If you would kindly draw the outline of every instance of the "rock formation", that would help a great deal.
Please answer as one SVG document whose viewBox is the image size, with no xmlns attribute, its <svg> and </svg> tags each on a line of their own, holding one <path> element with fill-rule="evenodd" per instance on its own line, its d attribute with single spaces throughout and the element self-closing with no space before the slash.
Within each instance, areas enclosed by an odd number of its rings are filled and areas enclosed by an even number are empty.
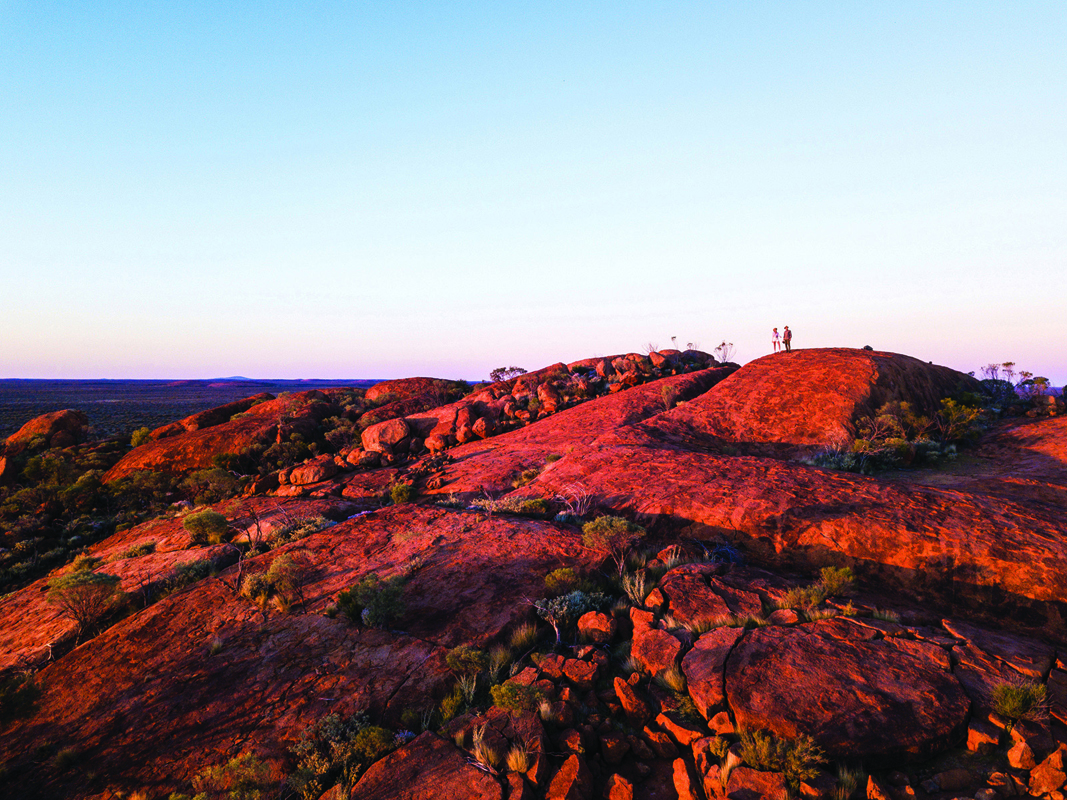
<svg viewBox="0 0 1067 800">
<path fill-rule="evenodd" d="M 185 473 L 212 467 L 218 456 L 287 443 L 294 432 L 317 448 L 304 460 L 241 478 L 239 495 L 212 504 L 229 525 L 217 544 L 194 545 L 187 527 L 188 501 L 89 543 L 82 556 L 0 598 L 0 672 L 5 676 L 0 751 L 8 793 L 24 798 L 150 796 L 193 791 L 192 778 L 237 757 L 258 759 L 271 791 L 323 798 L 755 798 L 790 792 L 806 797 L 1063 797 L 1067 746 L 1067 455 L 1061 415 L 992 420 L 965 463 L 861 475 L 811 466 L 811 452 L 857 436 L 858 423 L 891 400 L 934 414 L 943 398 L 981 390 L 969 377 L 900 355 L 837 349 L 775 355 L 738 368 L 690 351 L 634 354 L 562 364 L 482 387 L 443 405 L 439 380 L 388 381 L 358 395 L 342 390 L 246 400 L 185 419 L 129 453 L 103 477 L 113 487 L 141 471 Z M 98 634 L 75 645 L 77 626 L 49 598 L 49 584 L 78 568 L 115 575 L 126 595 Z M 582 524 L 600 515 L 624 516 L 646 530 L 620 571 L 583 533 Z M 324 730 L 336 737 L 315 763 L 304 758 Z M 19 706 L 17 688 L 35 688 Z"/>
</svg>

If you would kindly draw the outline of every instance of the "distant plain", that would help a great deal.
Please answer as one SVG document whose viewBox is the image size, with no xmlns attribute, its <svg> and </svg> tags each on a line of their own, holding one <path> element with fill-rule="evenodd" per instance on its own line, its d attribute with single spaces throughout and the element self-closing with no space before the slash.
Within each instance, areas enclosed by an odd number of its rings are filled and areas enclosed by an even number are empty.
<svg viewBox="0 0 1067 800">
<path fill-rule="evenodd" d="M 0 441 L 17 431 L 23 424 L 42 414 L 69 408 L 80 410 L 88 416 L 92 430 L 92 438 L 128 437 L 137 427 L 155 428 L 210 408 L 263 392 L 275 394 L 335 386 L 368 387 L 380 381 L 374 380 L 265 380 L 239 379 L 183 380 L 39 380 L 0 379 Z"/>
</svg>

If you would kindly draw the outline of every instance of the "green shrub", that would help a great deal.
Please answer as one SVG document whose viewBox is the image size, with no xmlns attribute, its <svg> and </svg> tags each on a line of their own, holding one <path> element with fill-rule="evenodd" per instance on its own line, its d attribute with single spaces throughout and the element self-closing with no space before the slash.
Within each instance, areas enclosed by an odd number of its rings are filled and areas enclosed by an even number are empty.
<svg viewBox="0 0 1067 800">
<path fill-rule="evenodd" d="M 615 516 L 601 516 L 583 526 L 583 543 L 586 547 L 611 558 L 615 561 L 620 577 L 623 572 L 627 553 L 636 541 L 645 536 L 646 531 L 641 527 L 623 518 Z"/>
<path fill-rule="evenodd" d="M 77 623 L 79 639 L 83 634 L 94 632 L 106 615 L 113 609 L 119 590 L 120 581 L 118 577 L 109 574 L 83 571 L 71 573 L 55 578 L 50 582 L 47 597 L 48 602 L 58 606 L 63 614 Z"/>
<path fill-rule="evenodd" d="M 511 712 L 518 713 L 528 712 L 536 710 L 545 696 L 540 688 L 532 686 L 525 686 L 514 683 L 505 683 L 491 687 L 490 691 L 494 705 Z"/>
<path fill-rule="evenodd" d="M 472 501 L 469 507 L 489 513 L 507 513 L 523 515 L 540 516 L 548 515 L 550 511 L 548 504 L 543 498 L 522 498 L 509 496 L 496 499 L 480 498 Z"/>
<path fill-rule="evenodd" d="M 297 767 L 287 784 L 308 800 L 318 798 L 333 785 L 340 784 L 346 797 L 363 770 L 395 747 L 397 741 L 388 729 L 369 725 L 365 714 L 358 713 L 344 721 L 336 714 L 328 715 L 306 729 L 292 752 L 297 759 Z"/>
<path fill-rule="evenodd" d="M 198 504 L 207 504 L 220 502 L 235 495 L 240 488 L 240 482 L 235 476 L 225 469 L 215 467 L 211 469 L 196 471 L 187 476 L 180 484 L 181 489 Z"/>
<path fill-rule="evenodd" d="M 169 591 L 175 591 L 198 582 L 210 576 L 214 570 L 214 563 L 209 559 L 201 559 L 194 561 L 186 562 L 178 565 L 175 569 L 173 578 L 169 582 Z"/>
<path fill-rule="evenodd" d="M 100 558 L 87 554 L 82 553 L 75 557 L 73 564 L 73 568 L 74 572 L 90 572 L 101 562 Z"/>
<path fill-rule="evenodd" d="M 253 754 L 247 753 L 231 759 L 226 764 L 205 768 L 192 780 L 193 788 L 198 794 L 196 800 L 202 795 L 211 800 L 265 800 L 273 795 L 274 783 L 269 765 L 262 762 Z"/>
<path fill-rule="evenodd" d="M 141 427 L 134 431 L 131 437 L 131 447 L 135 448 L 147 443 L 150 439 L 151 429 L 147 427 Z"/>
<path fill-rule="evenodd" d="M 578 574 L 571 568 L 560 568 L 549 573 L 544 580 L 546 591 L 552 596 L 557 596 L 569 593 L 578 589 L 580 580 Z"/>
<path fill-rule="evenodd" d="M 779 738 L 765 731 L 751 731 L 741 730 L 740 735 L 742 750 L 742 761 L 757 770 L 781 772 L 789 785 L 795 789 L 800 782 L 814 778 L 818 773 L 817 766 L 825 761 L 824 754 L 811 738 L 803 735 L 795 738 Z"/>
<path fill-rule="evenodd" d="M 393 748 L 394 740 L 393 734 L 385 728 L 374 726 L 370 726 L 358 732 L 353 742 L 353 751 L 356 757 L 368 765 L 379 759 Z"/>
<path fill-rule="evenodd" d="M 527 485 L 536 479 L 540 474 L 540 469 L 535 467 L 524 470 L 512 481 L 512 487 L 517 489 Z"/>
<path fill-rule="evenodd" d="M 416 494 L 415 488 L 413 483 L 395 483 L 390 490 L 390 497 L 393 503 L 398 505 L 411 502 L 415 498 Z"/>
<path fill-rule="evenodd" d="M 789 590 L 779 605 L 782 608 L 799 609 L 809 611 L 820 605 L 826 598 L 826 592 L 821 585 L 816 584 L 808 587 L 795 587 Z"/>
<path fill-rule="evenodd" d="M 320 515 L 302 517 L 291 521 L 270 531 L 267 538 L 267 543 L 270 548 L 274 549 L 295 541 L 305 538 L 310 535 L 333 526 L 335 523 Z"/>
<path fill-rule="evenodd" d="M 453 688 L 452 692 L 443 699 L 439 707 L 442 725 L 453 719 L 461 710 L 465 701 L 465 697 L 461 687 L 457 685 Z"/>
<path fill-rule="evenodd" d="M 304 601 L 303 589 L 311 575 L 311 565 L 303 555 L 294 555 L 286 553 L 277 556 L 271 563 L 266 575 L 266 579 L 272 591 L 289 605 L 298 602 L 302 605 Z"/>
<path fill-rule="evenodd" d="M 132 545 L 123 551 L 109 559 L 111 562 L 116 561 L 144 556 L 155 552 L 156 544 L 153 540 L 140 544 Z"/>
<path fill-rule="evenodd" d="M 404 612 L 404 579 L 396 577 L 384 581 L 375 573 L 367 573 L 355 585 L 338 596 L 338 604 L 341 611 L 351 619 L 372 627 L 386 628 L 393 624 Z"/>
<path fill-rule="evenodd" d="M 459 645 L 448 652 L 446 656 L 446 662 L 449 668 L 457 675 L 467 675 L 476 674 L 486 671 L 489 665 L 489 657 L 484 651 L 465 645 Z"/>
<path fill-rule="evenodd" d="M 993 687 L 991 698 L 993 710 L 1002 716 L 1012 720 L 1017 720 L 1033 714 L 1041 708 L 1046 701 L 1047 689 L 1042 683 L 1034 682 L 1000 683 Z"/>
<path fill-rule="evenodd" d="M 825 592 L 826 596 L 839 596 L 847 593 L 852 587 L 854 580 L 854 576 L 850 567 L 837 568 L 830 566 L 823 568 L 820 573 L 820 585 Z"/>
<path fill-rule="evenodd" d="M 217 544 L 223 541 L 229 530 L 229 524 L 223 515 L 212 510 L 208 509 L 203 511 L 189 514 L 183 521 L 183 527 L 190 535 L 190 543 L 194 545 Z"/>
</svg>

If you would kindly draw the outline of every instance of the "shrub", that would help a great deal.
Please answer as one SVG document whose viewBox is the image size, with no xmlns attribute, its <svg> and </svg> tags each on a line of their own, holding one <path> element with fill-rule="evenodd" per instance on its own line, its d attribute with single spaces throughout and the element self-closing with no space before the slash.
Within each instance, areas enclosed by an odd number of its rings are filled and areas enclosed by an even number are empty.
<svg viewBox="0 0 1067 800">
<path fill-rule="evenodd" d="M 153 540 L 140 544 L 132 545 L 125 550 L 111 558 L 110 561 L 116 561 L 144 556 L 155 552 L 156 544 Z"/>
<path fill-rule="evenodd" d="M 203 511 L 189 514 L 183 521 L 183 527 L 190 535 L 190 543 L 194 545 L 215 544 L 222 542 L 229 529 L 229 525 L 224 515 L 209 509 Z"/>
<path fill-rule="evenodd" d="M 457 675 L 467 675 L 476 674 L 486 671 L 489 665 L 489 657 L 484 651 L 464 645 L 459 645 L 448 652 L 446 656 L 446 662 L 449 668 Z"/>
<path fill-rule="evenodd" d="M 384 581 L 375 573 L 367 573 L 355 585 L 338 596 L 338 605 L 342 612 L 351 619 L 372 627 L 386 628 L 392 624 L 403 614 L 404 608 L 403 594 L 404 582 L 402 578 L 394 578 Z"/>
<path fill-rule="evenodd" d="M 266 578 L 272 591 L 284 599 L 288 605 L 297 602 L 304 603 L 303 589 L 311 575 L 311 566 L 306 557 L 299 555 L 292 555 L 287 553 L 279 555 L 272 561 L 266 574 Z"/>
<path fill-rule="evenodd" d="M 222 800 L 264 800 L 271 796 L 274 787 L 270 767 L 250 752 L 229 760 L 226 764 L 209 767 L 201 771 L 192 781 L 193 787 L 198 793 L 197 800 L 202 793 L 206 798 Z"/>
<path fill-rule="evenodd" d="M 795 788 L 801 781 L 810 780 L 818 774 L 817 765 L 825 761 L 824 754 L 811 738 L 803 735 L 795 738 L 779 738 L 765 731 L 749 731 L 741 730 L 742 761 L 757 770 L 782 772 L 788 784 Z"/>
<path fill-rule="evenodd" d="M 513 745 L 507 754 L 505 761 L 508 771 L 522 774 L 528 772 L 533 765 L 533 760 L 529 749 L 527 745 L 523 743 L 518 743 Z"/>
<path fill-rule="evenodd" d="M 557 596 L 569 593 L 579 588 L 579 578 L 576 572 L 571 568 L 560 568 L 549 573 L 544 580 L 546 591 L 553 596 Z"/>
<path fill-rule="evenodd" d="M 789 590 L 779 605 L 783 608 L 790 608 L 808 611 L 820 605 L 826 599 L 826 592 L 820 584 L 806 587 L 795 587 Z"/>
<path fill-rule="evenodd" d="M 643 569 L 633 573 L 624 574 L 622 579 L 623 589 L 633 605 L 642 608 L 646 599 L 652 588 L 647 585 L 647 574 Z"/>
<path fill-rule="evenodd" d="M 416 495 L 415 488 L 413 483 L 395 483 L 390 490 L 390 497 L 393 503 L 398 505 L 411 502 Z"/>
<path fill-rule="evenodd" d="M 135 448 L 144 444 L 150 440 L 151 429 L 147 427 L 141 427 L 134 431 L 131 437 L 131 447 Z"/>
<path fill-rule="evenodd" d="M 174 577 L 171 579 L 169 589 L 175 591 L 198 582 L 210 576 L 214 569 L 214 563 L 209 559 L 201 559 L 180 564 L 175 569 Z"/>
<path fill-rule="evenodd" d="M 645 535 L 645 529 L 623 518 L 615 516 L 602 516 L 583 525 L 583 545 L 613 559 L 618 567 L 618 574 L 622 575 L 625 564 L 626 553 L 634 543 Z"/>
<path fill-rule="evenodd" d="M 74 572 L 54 579 L 50 582 L 47 597 L 48 601 L 58 606 L 63 614 L 73 620 L 78 626 L 78 636 L 94 631 L 113 606 L 120 584 L 119 578 L 110 574 L 91 572 Z"/>
<path fill-rule="evenodd" d="M 556 634 L 556 645 L 560 644 L 562 631 L 571 629 L 581 615 L 589 611 L 598 610 L 603 607 L 607 599 L 603 594 L 597 593 L 589 594 L 579 591 L 575 591 L 566 595 L 554 598 L 547 598 L 536 601 L 534 605 L 539 615 L 551 624 Z"/>
<path fill-rule="evenodd" d="M 494 705 L 511 712 L 516 713 L 535 711 L 544 697 L 544 693 L 540 688 L 532 686 L 524 686 L 514 683 L 505 683 L 491 687 L 490 691 Z"/>
<path fill-rule="evenodd" d="M 523 470 L 512 482 L 512 487 L 518 489 L 534 481 L 540 474 L 540 469 L 535 467 Z"/>
<path fill-rule="evenodd" d="M 300 739 L 291 751 L 297 761 L 297 767 L 286 782 L 306 800 L 315 800 L 333 785 L 340 784 L 346 796 L 359 776 L 361 769 L 369 765 L 367 761 L 367 741 L 363 742 L 358 749 L 355 744 L 359 734 L 370 727 L 366 714 L 357 713 L 344 720 L 337 714 L 330 714 L 310 725 L 302 732 Z"/>
<path fill-rule="evenodd" d="M 504 381 L 522 374 L 526 374 L 526 370 L 520 367 L 512 366 L 507 367 L 499 367 L 490 371 L 490 382 L 497 382 Z"/>
<path fill-rule="evenodd" d="M 470 508 L 483 511 L 490 514 L 495 513 L 508 513 L 524 515 L 546 515 L 550 513 L 549 506 L 545 500 L 538 498 L 533 499 L 514 497 L 503 497 L 496 499 L 481 498 L 473 500 L 470 504 Z"/>
<path fill-rule="evenodd" d="M 509 644 L 512 650 L 520 653 L 529 650 L 535 646 L 539 636 L 538 630 L 536 624 L 529 622 L 519 624 L 512 633 L 509 639 Z"/>
<path fill-rule="evenodd" d="M 838 596 L 847 593 L 853 586 L 854 576 L 850 567 L 837 568 L 830 566 L 822 568 L 820 575 L 820 584 L 827 596 Z"/>
<path fill-rule="evenodd" d="M 271 530 L 268 535 L 268 545 L 272 550 L 289 543 L 305 538 L 310 535 L 333 526 L 335 523 L 320 515 L 297 518 Z"/>
<path fill-rule="evenodd" d="M 461 687 L 457 685 L 453 688 L 452 692 L 443 699 L 440 705 L 440 712 L 442 724 L 446 723 L 454 718 L 459 712 L 464 704 L 465 698 Z"/>
<path fill-rule="evenodd" d="M 73 568 L 74 572 L 91 572 L 101 562 L 100 558 L 83 553 L 75 557 L 73 564 Z"/>
<path fill-rule="evenodd" d="M 198 504 L 216 503 L 231 497 L 236 494 L 240 487 L 240 483 L 235 476 L 225 469 L 215 467 L 211 469 L 195 471 L 185 478 L 180 485 L 181 489 Z"/>
<path fill-rule="evenodd" d="M 1047 689 L 1042 683 L 1034 682 L 1000 683 L 993 687 L 991 698 L 993 710 L 1002 716 L 1012 720 L 1017 720 L 1033 714 L 1039 710 L 1046 701 Z"/>
</svg>

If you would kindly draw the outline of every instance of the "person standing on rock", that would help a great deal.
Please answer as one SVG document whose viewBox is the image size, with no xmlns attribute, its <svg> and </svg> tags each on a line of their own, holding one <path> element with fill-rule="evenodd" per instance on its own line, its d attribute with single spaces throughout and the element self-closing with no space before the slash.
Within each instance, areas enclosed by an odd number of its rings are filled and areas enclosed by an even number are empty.
<svg viewBox="0 0 1067 800">
<path fill-rule="evenodd" d="M 788 325 L 786 325 L 782 334 L 782 339 L 784 344 L 784 348 L 786 352 L 790 352 L 791 350 L 792 331 L 790 329 Z"/>
<path fill-rule="evenodd" d="M 780 335 L 777 327 L 774 327 L 772 333 L 772 344 L 773 352 L 776 353 L 780 351 L 781 344 L 780 341 Z"/>
</svg>

